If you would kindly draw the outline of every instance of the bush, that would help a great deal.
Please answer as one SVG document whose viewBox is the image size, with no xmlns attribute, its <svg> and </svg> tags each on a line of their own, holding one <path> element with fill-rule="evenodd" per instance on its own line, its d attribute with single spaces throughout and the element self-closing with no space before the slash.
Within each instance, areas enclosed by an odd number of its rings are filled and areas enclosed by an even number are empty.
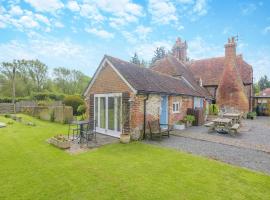
<svg viewBox="0 0 270 200">
<path fill-rule="evenodd" d="M 212 115 L 218 115 L 219 111 L 219 109 L 218 105 L 214 104 L 211 104 L 209 107 L 209 114 Z"/>
<path fill-rule="evenodd" d="M 64 94 L 60 94 L 47 92 L 40 92 L 38 93 L 32 93 L 31 98 L 31 99 L 39 101 L 43 101 L 50 100 L 58 101 L 63 100 L 65 96 Z"/>
<path fill-rule="evenodd" d="M 0 103 L 12 103 L 12 98 L 10 97 L 0 97 Z M 24 100 L 28 100 L 31 98 L 29 97 L 17 97 L 15 101 L 18 102 Z"/>
<path fill-rule="evenodd" d="M 195 121 L 195 117 L 192 115 L 186 115 L 184 118 L 185 123 L 186 122 L 190 122 L 191 123 Z"/>
<path fill-rule="evenodd" d="M 250 119 L 255 119 L 257 114 L 255 113 L 257 112 L 250 112 L 247 114 L 247 118 Z"/>
<path fill-rule="evenodd" d="M 83 105 L 80 105 L 77 109 L 77 114 L 80 115 L 84 115 L 86 111 L 86 107 L 84 103 Z"/>
<path fill-rule="evenodd" d="M 77 110 L 80 105 L 84 105 L 84 101 L 80 96 L 74 95 L 69 95 L 71 96 L 66 96 L 64 99 L 63 103 L 67 106 L 71 106 L 73 109 L 73 114 L 76 115 L 77 115 Z"/>
</svg>

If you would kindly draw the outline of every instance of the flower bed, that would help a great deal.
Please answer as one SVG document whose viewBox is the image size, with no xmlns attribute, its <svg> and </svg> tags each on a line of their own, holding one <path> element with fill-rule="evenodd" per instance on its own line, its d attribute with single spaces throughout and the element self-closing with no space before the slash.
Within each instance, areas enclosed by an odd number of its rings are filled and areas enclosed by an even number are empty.
<svg viewBox="0 0 270 200">
<path fill-rule="evenodd" d="M 59 148 L 64 149 L 70 148 L 71 144 L 69 140 L 65 137 L 62 135 L 58 135 L 56 136 L 55 136 L 49 139 L 49 143 Z"/>
</svg>

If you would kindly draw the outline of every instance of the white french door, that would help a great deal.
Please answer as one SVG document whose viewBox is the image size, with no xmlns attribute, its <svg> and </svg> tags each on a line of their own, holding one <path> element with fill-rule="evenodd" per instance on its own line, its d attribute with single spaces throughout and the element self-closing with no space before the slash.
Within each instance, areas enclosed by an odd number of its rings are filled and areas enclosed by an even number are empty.
<svg viewBox="0 0 270 200">
<path fill-rule="evenodd" d="M 122 106 L 121 108 L 122 102 L 122 94 L 120 93 L 112 93 L 110 94 L 96 94 L 94 95 L 95 99 L 94 106 L 94 113 L 97 127 L 96 128 L 97 132 L 105 134 L 116 137 L 120 137 L 121 131 L 121 118 Z"/>
</svg>

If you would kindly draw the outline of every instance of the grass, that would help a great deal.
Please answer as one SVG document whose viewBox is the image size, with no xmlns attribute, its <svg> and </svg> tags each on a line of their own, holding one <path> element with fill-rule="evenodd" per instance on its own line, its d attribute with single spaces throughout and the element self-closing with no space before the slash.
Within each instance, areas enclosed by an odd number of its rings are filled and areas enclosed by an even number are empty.
<svg viewBox="0 0 270 200">
<path fill-rule="evenodd" d="M 200 157 L 168 149 L 151 146 L 137 142 L 126 145 L 120 144 L 107 145 L 101 148 L 77 155 L 71 155 L 46 143 L 45 140 L 56 134 L 67 132 L 67 126 L 59 124 L 42 121 L 23 115 L 24 120 L 34 121 L 37 126 L 33 127 L 15 122 L 14 124 L 0 130 L 0 199 L 75 199 L 167 199 L 257 199 L 270 199 L 270 176 Z M 10 120 L 0 116 L 0 121 L 6 122 Z"/>
</svg>

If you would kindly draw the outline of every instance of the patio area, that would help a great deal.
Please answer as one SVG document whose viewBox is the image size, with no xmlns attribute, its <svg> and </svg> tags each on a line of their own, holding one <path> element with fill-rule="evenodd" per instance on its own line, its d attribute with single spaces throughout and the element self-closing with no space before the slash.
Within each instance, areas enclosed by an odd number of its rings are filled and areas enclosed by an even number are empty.
<svg viewBox="0 0 270 200">
<path fill-rule="evenodd" d="M 87 151 L 92 150 L 105 145 L 114 143 L 118 143 L 119 141 L 119 139 L 117 138 L 102 134 L 98 133 L 96 133 L 96 141 L 89 141 L 88 144 L 84 143 L 79 143 L 79 139 L 78 139 L 71 141 L 71 146 L 70 148 L 65 150 L 67 152 L 71 154 L 75 154 L 82 153 Z"/>
<path fill-rule="evenodd" d="M 214 132 L 209 133 L 207 127 L 201 126 L 197 126 L 191 127 L 182 131 L 172 131 L 171 134 L 173 135 L 185 137 L 195 139 L 218 143 L 244 148 L 252 149 L 270 153 L 270 117 L 258 117 L 254 120 L 242 120 L 242 124 L 238 131 L 238 133 L 233 136 L 229 134 L 221 134 L 214 131 Z"/>
</svg>

